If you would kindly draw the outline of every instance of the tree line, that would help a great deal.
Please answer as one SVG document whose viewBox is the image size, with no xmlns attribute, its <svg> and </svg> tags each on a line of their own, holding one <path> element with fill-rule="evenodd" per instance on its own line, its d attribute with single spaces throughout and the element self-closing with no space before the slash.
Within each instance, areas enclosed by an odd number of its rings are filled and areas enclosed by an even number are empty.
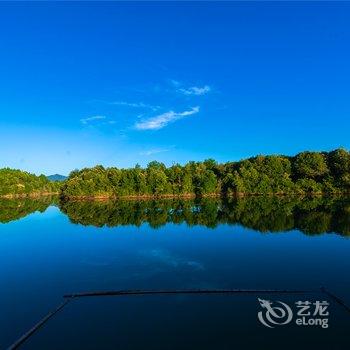
<svg viewBox="0 0 350 350">
<path fill-rule="evenodd" d="M 350 191 L 350 153 L 344 149 L 338 149 L 330 152 L 302 152 L 293 157 L 280 155 L 258 156 L 236 162 L 218 163 L 211 159 L 200 162 L 192 161 L 184 165 L 177 164 L 167 167 L 162 163 L 155 161 L 150 162 L 145 169 L 137 165 L 133 168 L 121 169 L 115 167 L 105 168 L 100 165 L 90 168 L 72 171 L 67 180 L 63 182 L 61 189 L 61 195 L 66 198 L 73 197 L 105 197 L 150 196 L 155 197 L 168 196 L 185 196 L 230 195 L 251 194 L 255 195 L 264 194 L 302 194 L 345 193 Z"/>
<path fill-rule="evenodd" d="M 231 196 L 235 195 L 300 194 L 327 194 L 350 193 L 350 153 L 344 149 L 338 149 L 330 152 L 302 152 L 294 156 L 273 155 L 265 156 L 261 155 L 236 162 L 218 163 L 211 158 L 202 162 L 192 161 L 184 165 L 177 164 L 167 167 L 162 163 L 155 161 L 150 162 L 147 167 L 143 168 L 137 164 L 134 168 L 124 169 L 113 167 L 106 168 L 100 165 L 90 168 L 72 171 L 67 179 L 61 183 L 49 180 L 45 175 L 38 176 L 23 171 L 6 168 L 0 169 L 0 196 L 35 196 L 52 193 L 60 193 L 61 197 L 66 199 L 77 197 L 99 197 L 108 198 L 131 197 L 194 196 L 200 197 L 212 195 L 218 195 Z"/>
<path fill-rule="evenodd" d="M 28 172 L 7 168 L 2 168 L 0 171 L 0 196 L 6 196 L 10 197 L 17 196 L 39 196 L 44 194 L 48 194 L 59 193 L 60 189 L 59 183 L 50 181 L 47 177 L 43 175 L 37 176 Z"/>
</svg>

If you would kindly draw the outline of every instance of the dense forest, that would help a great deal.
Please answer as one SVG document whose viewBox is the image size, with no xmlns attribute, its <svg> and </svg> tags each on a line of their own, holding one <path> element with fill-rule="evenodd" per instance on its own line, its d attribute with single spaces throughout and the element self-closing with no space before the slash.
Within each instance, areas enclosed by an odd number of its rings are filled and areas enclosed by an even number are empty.
<svg viewBox="0 0 350 350">
<path fill-rule="evenodd" d="M 150 162 L 145 169 L 137 165 L 133 168 L 123 169 L 113 167 L 105 168 L 100 165 L 90 168 L 72 171 L 67 179 L 61 182 L 51 181 L 44 175 L 37 176 L 23 171 L 6 168 L 0 169 L 0 196 L 36 196 L 47 194 L 60 193 L 62 198 L 92 198 L 96 197 L 107 198 L 132 197 L 188 197 L 249 195 L 286 194 L 333 194 L 350 192 L 350 153 L 344 149 L 338 149 L 330 152 L 302 152 L 293 157 L 280 155 L 258 156 L 236 162 L 218 163 L 211 159 L 200 162 L 190 162 L 184 165 L 177 164 L 167 167 L 162 163 L 155 161 Z"/>
<path fill-rule="evenodd" d="M 58 183 L 50 181 L 47 177 L 43 175 L 37 176 L 33 174 L 23 171 L 10 169 L 8 168 L 0 169 L 0 197 L 27 196 L 40 196 L 46 194 L 58 193 L 60 190 L 60 186 Z"/>
<path fill-rule="evenodd" d="M 258 156 L 240 161 L 220 164 L 211 159 L 201 162 L 190 162 L 184 165 L 177 164 L 167 167 L 162 163 L 156 161 L 150 162 L 145 169 L 137 165 L 130 169 L 106 168 L 99 166 L 73 171 L 62 185 L 61 194 L 65 198 L 80 197 L 107 197 L 112 198 L 133 196 L 137 197 L 190 196 L 227 195 L 227 196 L 247 194 L 301 194 L 346 193 L 350 191 L 350 153 L 344 149 L 338 149 L 331 152 L 302 152 L 293 157 L 280 155 Z"/>
</svg>

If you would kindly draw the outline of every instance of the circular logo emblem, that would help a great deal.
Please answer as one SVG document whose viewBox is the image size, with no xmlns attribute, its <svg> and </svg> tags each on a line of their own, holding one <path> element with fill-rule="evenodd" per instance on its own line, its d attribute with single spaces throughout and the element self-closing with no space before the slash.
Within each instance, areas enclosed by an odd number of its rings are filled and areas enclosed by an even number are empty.
<svg viewBox="0 0 350 350">
<path fill-rule="evenodd" d="M 289 323 L 292 319 L 293 313 L 290 307 L 286 304 L 280 301 L 272 302 L 268 300 L 265 300 L 258 298 L 261 307 L 265 310 L 258 312 L 258 318 L 261 323 L 265 326 L 273 329 L 275 325 L 284 325 Z M 278 305 L 272 305 L 276 303 Z"/>
</svg>

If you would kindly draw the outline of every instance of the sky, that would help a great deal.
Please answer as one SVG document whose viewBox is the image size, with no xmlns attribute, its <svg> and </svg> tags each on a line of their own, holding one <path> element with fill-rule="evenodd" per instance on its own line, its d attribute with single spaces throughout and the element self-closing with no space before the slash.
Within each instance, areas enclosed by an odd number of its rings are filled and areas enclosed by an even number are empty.
<svg viewBox="0 0 350 350">
<path fill-rule="evenodd" d="M 130 167 L 137 163 L 143 166 L 155 159 L 168 165 L 213 158 L 220 162 L 238 160 L 259 154 L 295 154 L 303 150 L 327 151 L 340 147 L 350 148 L 350 3 L 342 2 L 245 2 L 208 2 L 98 3 L 0 2 L 0 167 L 10 167 L 48 175 L 58 173 L 66 175 L 73 169 L 101 164 L 105 166 Z"/>
</svg>

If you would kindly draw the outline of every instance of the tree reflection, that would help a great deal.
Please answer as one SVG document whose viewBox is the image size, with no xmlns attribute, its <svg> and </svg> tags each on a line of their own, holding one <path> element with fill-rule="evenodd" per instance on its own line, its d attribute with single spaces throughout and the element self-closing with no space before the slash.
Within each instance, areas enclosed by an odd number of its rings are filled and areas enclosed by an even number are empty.
<svg viewBox="0 0 350 350">
<path fill-rule="evenodd" d="M 0 223 L 7 223 L 16 220 L 20 219 L 28 215 L 37 211 L 44 212 L 50 205 L 54 203 L 58 203 L 58 197 L 44 196 L 46 197 L 34 198 L 9 199 L 0 198 Z"/>
<path fill-rule="evenodd" d="M 350 236 L 350 198 L 330 198 L 320 197 L 312 198 L 280 197 L 272 196 L 270 197 L 254 197 L 223 199 L 215 198 L 208 198 L 187 200 L 183 199 L 144 200 L 138 201 L 127 200 L 109 201 L 69 201 L 60 203 L 60 207 L 73 223 L 100 227 L 105 226 L 112 227 L 124 225 L 131 225 L 138 226 L 147 223 L 155 229 L 168 223 L 179 224 L 185 223 L 190 226 L 201 225 L 211 228 L 224 224 L 234 225 L 238 224 L 262 232 L 283 232 L 295 229 L 309 235 L 334 232 L 346 236 Z"/>
<path fill-rule="evenodd" d="M 308 235 L 315 235 L 325 233 L 335 233 L 345 236 L 350 236 L 350 198 L 328 197 L 301 198 L 295 197 L 260 197 L 251 197 L 223 199 L 218 198 L 186 199 L 136 200 L 101 201 L 58 201 L 57 197 L 45 197 L 33 199 L 0 199 L 0 222 L 5 223 L 22 218 L 36 211 L 43 212 L 52 204 L 58 205 L 63 213 L 67 215 L 72 223 L 100 227 L 113 227 L 127 225 L 133 225 L 138 227 L 146 223 L 153 228 L 158 228 L 169 223 L 193 226 L 201 225 L 210 228 L 215 228 L 222 224 L 233 225 L 240 225 L 263 233 L 272 232 L 284 232 L 296 229 Z"/>
</svg>

